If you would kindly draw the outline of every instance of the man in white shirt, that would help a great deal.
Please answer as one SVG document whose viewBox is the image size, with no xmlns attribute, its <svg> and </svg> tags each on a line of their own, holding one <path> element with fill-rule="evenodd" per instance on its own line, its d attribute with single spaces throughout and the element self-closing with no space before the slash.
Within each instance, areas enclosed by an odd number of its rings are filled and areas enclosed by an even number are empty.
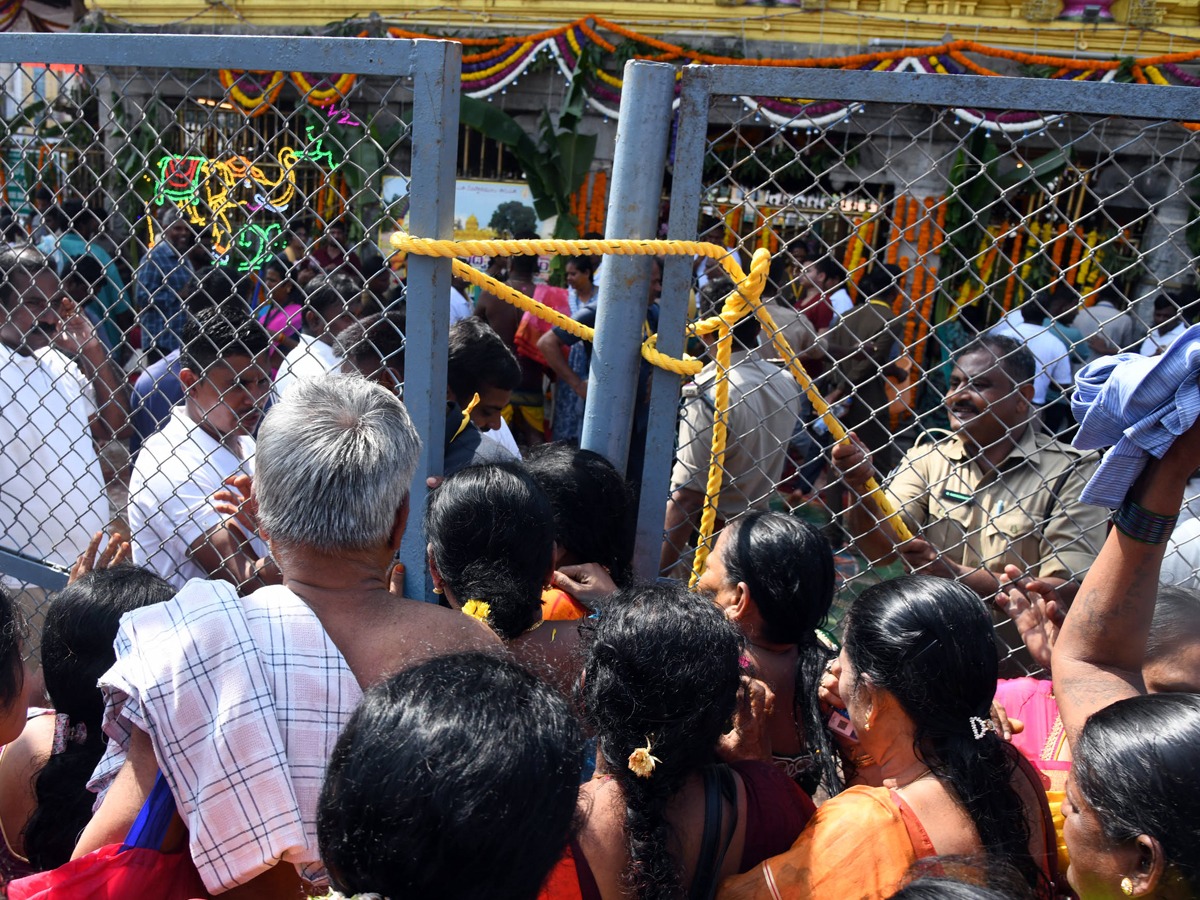
<svg viewBox="0 0 1200 900">
<path fill-rule="evenodd" d="M 513 390 L 520 384 L 521 370 L 515 356 L 495 331 L 480 319 L 469 317 L 452 326 L 449 337 L 447 378 L 448 400 L 466 410 L 478 395 L 478 400 L 471 409 L 471 420 L 484 434 L 501 430 L 505 424 L 501 412 L 510 402 Z"/>
<path fill-rule="evenodd" d="M 451 290 L 450 304 L 450 312 L 449 317 L 451 327 L 459 321 L 472 315 L 472 310 L 471 305 L 464 294 L 455 286 L 451 285 Z"/>
<path fill-rule="evenodd" d="M 185 391 L 183 403 L 175 407 L 168 422 L 142 445 L 131 479 L 129 517 L 134 562 L 152 570 L 180 588 L 190 578 L 221 578 L 242 589 L 274 582 L 276 574 L 264 541 L 251 529 L 231 524 L 214 506 L 213 496 L 234 475 L 254 475 L 255 433 L 271 390 L 268 355 L 270 336 L 262 326 L 240 310 L 220 307 L 203 311 L 186 322 L 180 376 Z"/>
<path fill-rule="evenodd" d="M 94 423 L 120 410 L 113 386 L 103 380 L 109 366 L 106 352 L 93 334 L 89 342 L 75 340 L 63 330 L 63 296 L 60 282 L 47 257 L 33 248 L 0 248 L 0 477 L 0 547 L 68 568 L 86 548 L 91 535 L 105 527 L 109 518 L 103 478 L 92 435 Z M 98 413 L 97 398 L 107 407 Z M 71 349 L 74 360 L 60 348 Z"/>
<path fill-rule="evenodd" d="M 303 327 L 296 346 L 285 357 L 276 373 L 275 394 L 281 396 L 293 381 L 341 371 L 341 361 L 336 349 L 336 337 L 358 318 L 361 305 L 361 290 L 351 277 L 341 274 L 317 277 L 310 283 L 303 315 Z"/>
<path fill-rule="evenodd" d="M 1153 325 L 1142 344 L 1139 353 L 1144 356 L 1156 356 L 1162 354 L 1189 327 L 1187 321 L 1182 317 L 1179 305 L 1171 295 L 1162 292 L 1154 300 Z"/>
<path fill-rule="evenodd" d="M 1047 401 L 1051 381 L 1060 388 L 1065 388 L 1073 384 L 1068 349 L 1064 343 L 1052 334 L 1046 326 L 1026 322 L 1023 311 L 1024 303 L 1005 316 L 989 333 L 996 335 L 1006 335 L 1029 347 L 1037 363 L 1034 381 L 1033 403 L 1037 406 L 1043 406 Z"/>
</svg>

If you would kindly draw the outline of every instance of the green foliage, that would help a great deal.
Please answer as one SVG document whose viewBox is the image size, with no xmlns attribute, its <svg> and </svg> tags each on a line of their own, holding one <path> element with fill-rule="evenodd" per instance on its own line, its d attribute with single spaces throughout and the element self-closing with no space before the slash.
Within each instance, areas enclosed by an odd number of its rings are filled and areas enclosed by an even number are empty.
<svg viewBox="0 0 1200 900">
<path fill-rule="evenodd" d="M 115 199 L 127 221 L 136 222 L 147 212 L 156 188 L 155 174 L 158 158 L 165 152 L 161 139 L 162 132 L 173 119 L 173 113 L 157 98 L 150 99 L 139 116 L 131 117 L 120 96 L 114 93 L 112 97 L 112 113 L 119 145 L 115 155 L 115 166 L 104 178 L 106 195 Z M 136 257 L 141 242 L 131 241 L 129 245 L 131 253 Z"/>
<path fill-rule="evenodd" d="M 533 209 L 518 201 L 508 201 L 499 205 L 494 212 L 488 224 L 489 228 L 500 234 L 516 235 L 527 234 L 536 234 L 538 223 L 537 215 Z"/>
<path fill-rule="evenodd" d="M 1058 71 L 1058 67 L 1048 65 L 1028 63 L 1023 63 L 1018 66 L 1018 72 L 1021 77 L 1037 78 L 1046 79 L 1050 78 Z"/>
<path fill-rule="evenodd" d="M 1135 57 L 1124 57 L 1120 59 L 1120 65 L 1113 79 L 1114 82 L 1123 83 L 1131 83 L 1135 80 L 1133 74 L 1132 69 L 1136 62 Z"/>
<path fill-rule="evenodd" d="M 719 143 L 708 150 L 704 164 L 704 179 L 706 184 L 716 184 L 728 175 L 740 184 L 795 194 L 807 192 L 821 185 L 823 176 L 841 161 L 852 168 L 857 164 L 861 137 L 845 135 L 845 147 L 833 147 L 823 138 L 801 147 L 795 146 L 782 132 L 778 139 L 761 141 L 754 146 L 740 137 Z M 826 190 L 832 190 L 831 185 L 825 184 Z"/>
<path fill-rule="evenodd" d="M 570 199 L 583 183 L 594 160 L 597 136 L 580 134 L 578 129 L 586 110 L 585 73 L 595 68 L 590 58 L 595 48 L 588 48 L 573 75 L 559 111 L 553 116 L 549 110 L 542 111 L 535 134 L 531 135 L 509 114 L 486 101 L 463 96 L 461 102 L 461 120 L 463 124 L 504 145 L 512 152 L 521 166 L 534 199 L 534 209 L 539 220 L 557 217 L 554 237 L 570 239 L 579 236 L 579 223 L 570 212 Z"/>
</svg>

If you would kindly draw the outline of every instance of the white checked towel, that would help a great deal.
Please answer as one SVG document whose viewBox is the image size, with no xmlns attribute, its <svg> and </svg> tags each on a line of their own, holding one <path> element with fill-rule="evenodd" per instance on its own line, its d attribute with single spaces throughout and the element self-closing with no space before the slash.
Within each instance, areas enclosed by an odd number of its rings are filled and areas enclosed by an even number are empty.
<svg viewBox="0 0 1200 900">
<path fill-rule="evenodd" d="M 105 731 L 111 741 L 93 779 L 93 790 L 121 767 L 133 725 L 147 732 L 189 832 L 191 853 L 206 887 L 215 893 L 243 884 L 282 860 L 296 865 L 307 879 L 321 879 L 315 824 L 317 803 L 326 765 L 337 739 L 362 695 L 358 683 L 311 609 L 286 587 L 267 587 L 241 600 L 225 582 L 192 580 L 170 601 L 124 615 L 115 644 L 117 662 L 99 681 L 106 698 Z"/>
</svg>

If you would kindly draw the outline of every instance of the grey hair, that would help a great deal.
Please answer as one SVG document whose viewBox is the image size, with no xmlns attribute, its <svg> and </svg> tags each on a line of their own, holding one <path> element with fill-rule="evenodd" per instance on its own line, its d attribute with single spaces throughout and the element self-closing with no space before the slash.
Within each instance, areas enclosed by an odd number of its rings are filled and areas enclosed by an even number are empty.
<svg viewBox="0 0 1200 900">
<path fill-rule="evenodd" d="M 398 509 L 407 499 L 421 449 L 421 440 L 403 404 L 389 391 L 359 376 L 329 375 L 303 380 L 292 386 L 267 414 L 260 429 L 257 446 L 255 479 L 260 521 L 270 538 L 327 552 L 362 550 L 378 546 L 389 539 Z"/>
</svg>

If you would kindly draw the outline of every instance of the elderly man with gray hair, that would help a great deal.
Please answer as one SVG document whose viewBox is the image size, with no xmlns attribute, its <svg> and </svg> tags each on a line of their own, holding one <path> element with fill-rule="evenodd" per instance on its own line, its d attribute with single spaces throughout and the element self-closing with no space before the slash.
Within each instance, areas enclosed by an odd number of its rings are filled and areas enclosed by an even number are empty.
<svg viewBox="0 0 1200 900">
<path fill-rule="evenodd" d="M 259 432 L 254 490 L 259 526 L 282 573 L 283 584 L 261 588 L 243 599 L 226 582 L 190 580 L 172 601 L 125 615 L 116 642 L 117 662 L 102 678 L 109 745 L 93 779 L 93 789 L 108 791 L 76 849 L 76 856 L 122 840 L 154 789 L 168 791 L 188 831 L 190 853 L 208 890 L 216 894 L 244 886 L 254 896 L 300 896 L 301 882 L 322 880 L 314 823 L 323 773 L 338 736 L 367 687 L 418 661 L 457 651 L 502 649 L 497 638 L 475 619 L 433 605 L 407 600 L 388 592 L 390 569 L 409 517 L 409 490 L 422 444 L 401 401 L 385 389 L 358 376 L 321 376 L 297 383 L 268 413 Z"/>
</svg>

